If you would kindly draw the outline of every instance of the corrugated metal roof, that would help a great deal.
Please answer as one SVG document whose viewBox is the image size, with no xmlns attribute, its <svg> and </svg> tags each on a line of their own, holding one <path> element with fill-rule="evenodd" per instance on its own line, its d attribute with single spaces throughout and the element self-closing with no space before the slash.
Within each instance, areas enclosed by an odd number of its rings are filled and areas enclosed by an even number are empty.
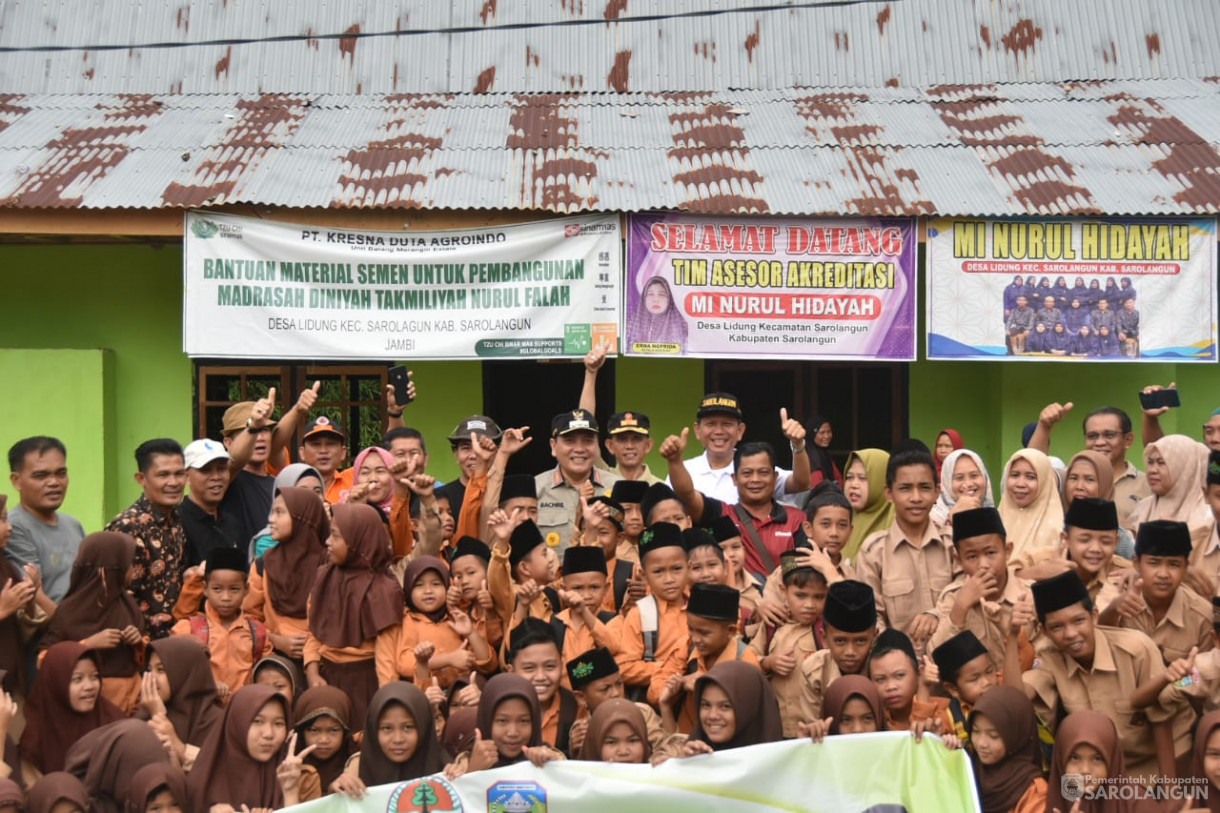
<svg viewBox="0 0 1220 813">
<path fill-rule="evenodd" d="M 0 95 L 0 207 L 155 208 L 247 203 L 292 207 L 390 207 L 539 210 L 556 212 L 682 209 L 712 212 L 993 215 L 1073 213 L 1172 214 L 1220 211 L 1220 82 L 1179 80 L 893 88 L 847 88 L 701 93 L 304 95 Z"/>
<path fill-rule="evenodd" d="M 731 10 L 718 0 L 541 0 L 528 2 L 407 0 L 393 3 L 192 2 L 185 0 L 43 0 L 0 0 L 0 49 L 0 88 L 11 93 L 263 93 L 309 91 L 342 94 L 509 92 L 528 93 L 657 91 L 661 92 L 839 86 L 868 88 L 992 82 L 996 83 L 1205 77 L 1220 75 L 1220 5 L 1212 0 L 903 0 L 811 7 L 811 3 L 735 2 Z"/>
</svg>

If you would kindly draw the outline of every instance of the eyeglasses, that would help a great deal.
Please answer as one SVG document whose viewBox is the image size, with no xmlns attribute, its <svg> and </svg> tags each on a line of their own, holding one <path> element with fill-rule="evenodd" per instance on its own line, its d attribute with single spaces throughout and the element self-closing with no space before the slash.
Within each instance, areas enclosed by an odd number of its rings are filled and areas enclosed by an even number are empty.
<svg viewBox="0 0 1220 813">
<path fill-rule="evenodd" d="M 1098 432 L 1089 432 L 1085 434 L 1086 441 L 1093 442 L 1102 439 L 1109 441 L 1113 441 L 1119 439 L 1123 433 L 1111 430 L 1112 431 Z"/>
</svg>

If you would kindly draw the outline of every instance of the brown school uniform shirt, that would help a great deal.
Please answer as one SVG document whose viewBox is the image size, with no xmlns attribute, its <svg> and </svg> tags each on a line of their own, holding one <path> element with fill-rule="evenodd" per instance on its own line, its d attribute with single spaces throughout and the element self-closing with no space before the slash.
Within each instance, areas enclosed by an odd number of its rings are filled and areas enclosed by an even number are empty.
<svg viewBox="0 0 1220 813">
<path fill-rule="evenodd" d="M 802 666 L 808 658 L 818 651 L 812 626 L 789 622 L 777 627 L 768 646 L 765 627 L 760 627 L 750 642 L 750 648 L 761 661 L 767 655 L 793 650 L 797 666 L 785 677 L 774 673 L 768 673 L 768 678 L 779 704 L 784 736 L 788 738 L 799 736 L 797 729 L 798 722 L 809 722 L 800 718 L 802 711 L 801 695 L 803 681 Z"/>
<path fill-rule="evenodd" d="M 1204 714 L 1220 709 L 1220 649 L 1214 648 L 1196 656 L 1195 666 L 1199 674 L 1199 680 L 1191 679 L 1175 682 L 1165 689 L 1166 696 L 1173 700 L 1184 700 L 1190 702 L 1196 709 Z"/>
<path fill-rule="evenodd" d="M 929 651 L 965 630 L 970 630 L 984 644 L 998 669 L 1003 667 L 1008 631 L 1014 606 L 1025 595 L 1033 608 L 1029 582 L 1019 578 L 1014 573 L 1014 568 L 1009 567 L 1005 590 L 997 601 L 985 601 L 982 606 L 977 603 L 968 608 L 965 625 L 960 627 L 954 624 L 949 615 L 967 578 L 962 574 L 941 592 L 936 611 L 939 618 L 939 623 L 927 646 Z M 1035 641 L 1038 631 L 1036 622 L 1030 622 L 1022 632 L 1027 642 Z M 1027 656 L 1032 663 L 1032 648 Z M 1031 663 L 1023 662 L 1023 667 L 1028 668 Z"/>
<path fill-rule="evenodd" d="M 1126 465 L 1126 469 L 1122 474 L 1115 477 L 1114 486 L 1114 499 L 1120 524 L 1134 532 L 1135 527 L 1129 522 L 1129 518 L 1139 501 L 1151 495 L 1151 491 L 1145 474 L 1128 461 Z"/>
<path fill-rule="evenodd" d="M 1172 722 L 1175 754 L 1180 757 L 1191 749 L 1190 729 L 1195 717 L 1187 705 L 1175 699 L 1167 688 L 1153 705 L 1141 711 L 1133 708 L 1130 699 L 1138 687 L 1146 683 L 1165 668 L 1159 649 L 1149 637 L 1139 631 L 1100 626 L 1095 629 L 1095 650 L 1092 668 L 1086 669 L 1070 656 L 1054 648 L 1041 651 L 1033 669 L 1023 673 L 1023 681 L 1034 691 L 1033 704 L 1042 721 L 1053 733 L 1062 715 L 1081 710 L 1095 710 L 1106 714 L 1114 721 L 1124 752 L 1127 773 L 1132 776 L 1152 777 L 1160 773 L 1157 762 L 1152 723 Z"/>
<path fill-rule="evenodd" d="M 1194 547 L 1191 554 L 1189 565 L 1200 570 L 1214 582 L 1220 581 L 1220 535 L 1217 531 L 1217 524 L 1213 521 L 1204 542 Z"/>
<path fill-rule="evenodd" d="M 812 721 L 823 719 L 823 708 L 826 689 L 834 680 L 842 676 L 839 666 L 830 655 L 829 650 L 823 649 L 812 653 L 799 664 L 795 673 L 798 691 L 794 717 L 783 716 L 784 737 L 800 736 L 799 725 L 809 725 Z"/>
<path fill-rule="evenodd" d="M 1147 607 L 1136 618 L 1121 618 L 1119 624 L 1121 628 L 1135 629 L 1149 636 L 1157 645 L 1166 664 L 1189 655 L 1191 648 L 1198 646 L 1200 653 L 1213 649 L 1213 614 L 1211 602 L 1200 597 L 1191 590 L 1179 587 L 1160 622 L 1155 621 L 1152 610 Z"/>
<path fill-rule="evenodd" d="M 669 677 L 673 675 L 700 674 L 705 673 L 718 664 L 740 660 L 762 669 L 757 654 L 748 647 L 738 647 L 739 638 L 733 637 L 726 645 L 719 655 L 710 664 L 692 651 L 684 658 L 677 652 L 671 655 L 654 675 L 648 691 L 650 703 L 654 694 L 658 702 Z M 694 692 L 684 692 L 680 709 L 676 709 L 678 729 L 681 733 L 689 734 L 697 719 Z M 690 670 L 693 661 L 694 671 Z"/>
<path fill-rule="evenodd" d="M 616 558 L 635 563 L 639 562 L 638 548 L 636 543 L 629 539 L 625 538 L 619 541 L 616 551 Z M 613 568 L 608 571 L 613 574 Z"/>
<path fill-rule="evenodd" d="M 272 653 L 273 647 L 268 636 L 260 653 L 255 657 L 253 640 L 248 617 L 243 611 L 228 629 L 208 604 L 203 611 L 208 623 L 208 637 L 207 646 L 211 668 L 215 681 L 227 684 L 231 694 L 251 682 L 254 663 Z M 192 635 L 190 619 L 177 621 L 171 631 L 172 635 Z"/>
<path fill-rule="evenodd" d="M 613 655 L 617 653 L 619 642 L 618 636 L 612 634 L 602 621 L 595 618 L 595 623 L 592 630 L 582 622 L 577 626 L 572 622 L 570 609 L 565 609 L 555 616 L 567 627 L 564 636 L 562 658 L 564 664 L 575 659 L 582 654 L 596 647 L 604 647 Z M 570 679 L 564 668 L 561 683 L 565 689 L 571 690 Z"/>
<path fill-rule="evenodd" d="M 408 610 L 401 624 L 390 628 L 377 637 L 375 650 L 376 670 L 380 687 L 400 679 L 414 682 L 422 688 L 427 688 L 430 682 L 417 680 L 417 662 L 414 652 L 416 645 L 424 641 L 433 642 L 435 649 L 434 656 L 468 648 L 466 642 L 448 625 L 448 615 L 438 623 L 434 623 L 424 615 Z M 431 677 L 437 677 L 440 688 L 447 688 L 457 681 L 468 677 L 469 673 L 450 666 L 429 669 Z M 475 662 L 473 669 L 485 675 L 495 671 L 497 660 L 495 650 L 490 648 L 487 660 Z"/>
<path fill-rule="evenodd" d="M 511 623 L 519 586 L 512 577 L 509 553 L 493 548 L 487 574 L 488 588 L 493 600 L 494 610 L 499 617 L 504 630 L 511 630 Z M 545 594 L 541 590 L 530 605 L 528 616 L 549 622 L 553 614 L 559 608 L 553 608 Z"/>
<path fill-rule="evenodd" d="M 660 690 L 653 692 L 650 683 L 655 672 L 676 652 L 683 656 L 691 651 L 685 609 L 680 605 L 657 599 L 658 619 L 657 639 L 654 662 L 644 662 L 644 645 L 638 606 L 633 606 L 625 616 L 620 615 L 607 625 L 610 632 L 618 637 L 619 647 L 616 657 L 625 685 L 649 687 L 647 701 L 654 706 L 659 704 Z"/>
<path fill-rule="evenodd" d="M 777 567 L 768 577 L 760 595 L 768 600 L 782 605 L 785 601 L 783 591 L 782 568 Z M 857 580 L 858 578 L 855 566 L 845 559 L 841 558 L 836 570 L 841 578 L 847 580 Z"/>
<path fill-rule="evenodd" d="M 905 631 L 918 614 L 935 612 L 940 592 L 954 579 L 954 568 L 950 551 L 953 543 L 936 523 L 929 521 L 922 540 L 906 540 L 896 522 L 889 530 L 875 533 L 865 540 L 856 563 L 858 578 L 874 589 L 878 615 L 887 627 Z"/>
</svg>

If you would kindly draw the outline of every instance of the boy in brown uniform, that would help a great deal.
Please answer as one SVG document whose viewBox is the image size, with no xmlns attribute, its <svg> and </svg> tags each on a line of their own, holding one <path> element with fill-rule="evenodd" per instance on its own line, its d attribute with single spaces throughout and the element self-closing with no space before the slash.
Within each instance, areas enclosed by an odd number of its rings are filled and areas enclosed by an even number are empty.
<svg viewBox="0 0 1220 813">
<path fill-rule="evenodd" d="M 1189 528 L 1185 523 L 1162 520 L 1142 522 L 1137 531 L 1135 563 L 1136 574 L 1128 590 L 1101 612 L 1099 623 L 1138 630 L 1151 637 L 1159 648 L 1166 663 L 1188 656 L 1193 647 L 1202 653 L 1213 648 L 1212 609 L 1210 602 L 1182 586 L 1192 546 Z"/>
<path fill-rule="evenodd" d="M 1004 683 L 1024 688 L 1043 723 L 1053 731 L 1064 716 L 1078 710 L 1098 710 L 1113 719 L 1123 748 L 1127 774 L 1151 781 L 1155 776 L 1176 776 L 1175 760 L 1191 750 L 1190 729 L 1195 716 L 1189 705 L 1163 693 L 1155 704 L 1142 711 L 1133 707 L 1132 698 L 1138 688 L 1166 669 L 1156 644 L 1140 631 L 1096 626 L 1094 609 L 1085 586 L 1074 570 L 1031 585 L 1037 615 L 1052 646 L 1042 650 L 1032 669 L 1024 673 L 1020 682 L 1006 671 Z M 1158 753 L 1156 729 L 1164 731 L 1167 746 Z"/>
<path fill-rule="evenodd" d="M 856 566 L 858 578 L 873 589 L 877 604 L 877 611 L 886 627 L 907 632 L 919 653 L 940 624 L 936 606 L 938 595 L 953 579 L 954 570 L 950 541 L 939 526 L 931 520 L 930 511 L 938 495 L 935 464 L 929 453 L 910 449 L 899 453 L 890 458 L 886 474 L 886 497 L 894 506 L 895 518 L 890 530 L 877 532 L 863 542 Z"/>
<path fill-rule="evenodd" d="M 868 658 L 877 635 L 877 609 L 873 591 L 866 583 L 846 579 L 830 586 L 822 616 L 826 647 L 806 657 L 799 665 L 798 695 L 794 720 L 787 713 L 782 717 L 786 737 L 789 730 L 801 732 L 801 727 L 821 719 L 825 692 L 830 683 L 844 674 L 864 674 Z"/>
<path fill-rule="evenodd" d="M 998 511 L 991 506 L 957 512 L 953 517 L 952 530 L 956 559 L 964 573 L 940 593 L 937 608 L 940 623 L 930 639 L 929 648 L 937 647 L 965 630 L 969 630 L 986 648 L 995 664 L 1004 664 L 1008 631 L 1014 608 L 1022 601 L 1032 606 L 1032 596 L 1027 583 L 1017 577 L 1007 562 L 1013 547 L 1006 540 L 1006 531 Z M 1022 665 L 1027 668 L 1033 662 L 1033 649 L 1029 642 L 1037 633 L 1032 622 L 1023 632 Z"/>
</svg>

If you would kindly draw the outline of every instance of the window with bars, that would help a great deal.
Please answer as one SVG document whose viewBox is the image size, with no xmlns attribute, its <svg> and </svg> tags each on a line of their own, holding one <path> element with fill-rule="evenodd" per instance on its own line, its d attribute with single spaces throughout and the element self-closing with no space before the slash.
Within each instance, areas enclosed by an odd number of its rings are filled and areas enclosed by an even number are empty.
<svg viewBox="0 0 1220 813">
<path fill-rule="evenodd" d="M 248 366 L 214 365 L 197 363 L 196 437 L 220 438 L 224 413 L 233 403 L 264 398 L 272 387 L 276 388 L 277 416 L 293 405 L 301 392 L 321 380 L 317 402 L 298 430 L 298 440 L 291 445 L 290 456 L 295 460 L 300 435 L 309 421 L 320 415 L 325 415 L 342 426 L 348 435 L 349 459 L 353 459 L 359 450 L 380 443 L 386 421 L 384 396 L 388 368 L 376 365 L 325 366 L 309 365 L 266 365 Z"/>
</svg>

